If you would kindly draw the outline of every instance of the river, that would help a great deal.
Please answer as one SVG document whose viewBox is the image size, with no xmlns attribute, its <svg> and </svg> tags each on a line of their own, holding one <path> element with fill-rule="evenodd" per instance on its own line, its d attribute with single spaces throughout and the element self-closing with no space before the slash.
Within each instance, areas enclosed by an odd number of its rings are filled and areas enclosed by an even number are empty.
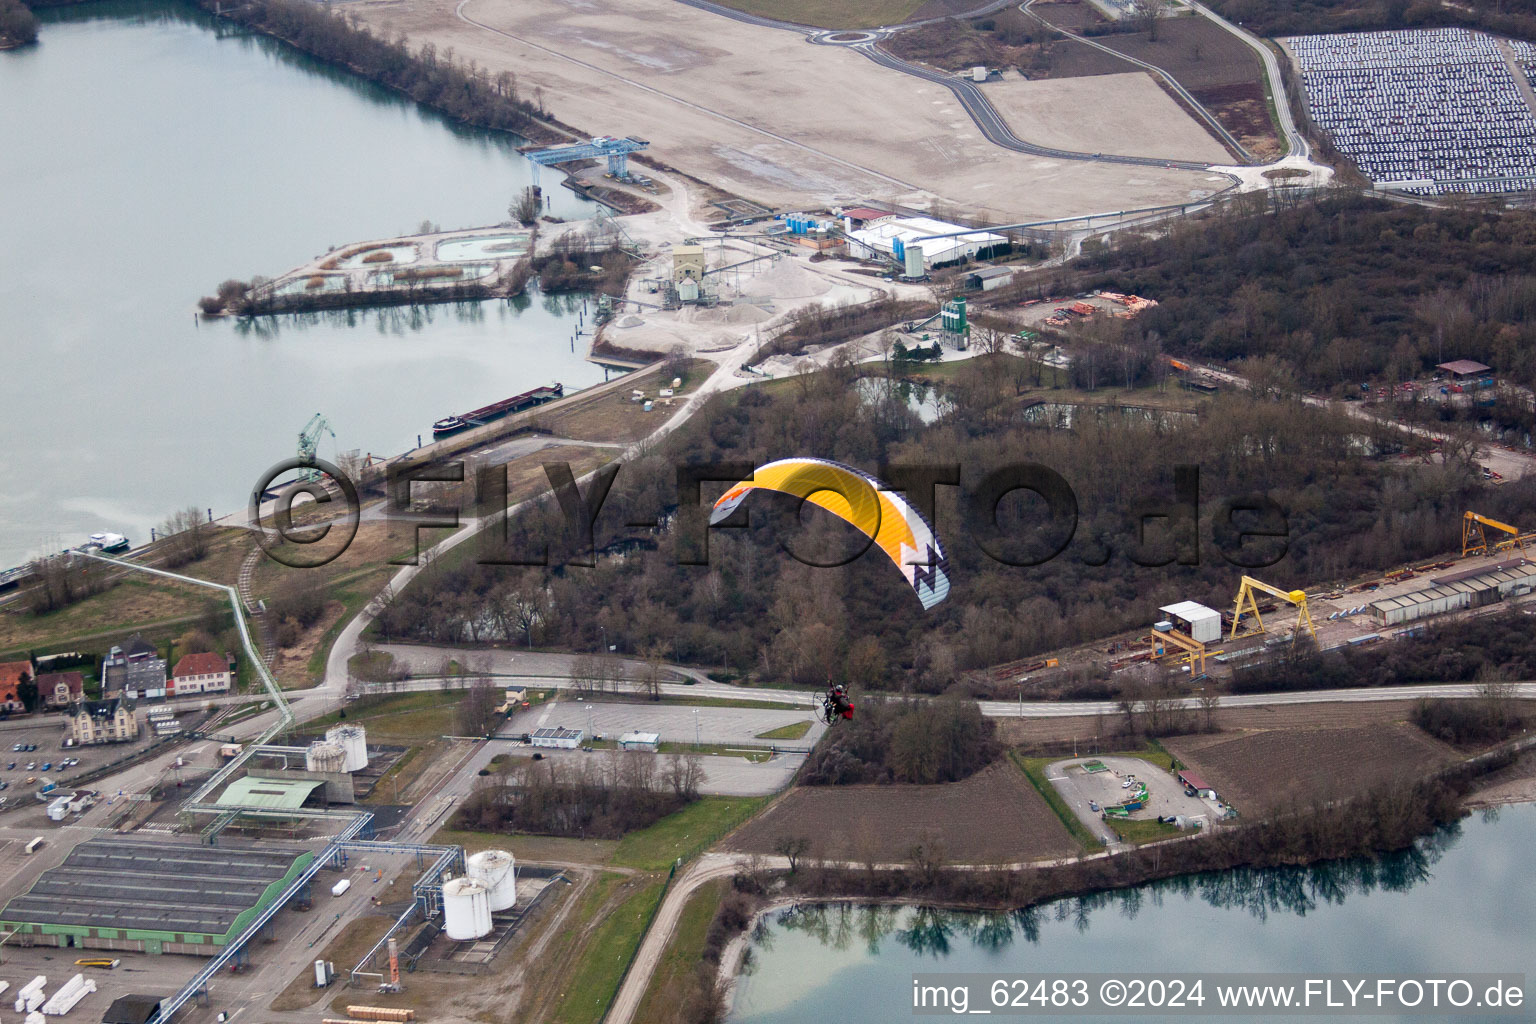
<svg viewBox="0 0 1536 1024">
<path fill-rule="evenodd" d="M 415 230 L 426 219 L 446 229 L 505 222 L 508 204 L 531 177 L 514 139 L 460 126 L 270 40 L 238 32 L 188 5 L 110 3 L 41 12 L 40 46 L 0 53 L 0 377 L 7 384 L 0 399 L 0 568 L 100 530 L 124 533 L 137 545 L 173 510 L 191 505 L 223 513 L 242 506 L 265 468 L 295 454 L 298 433 L 316 411 L 328 417 L 336 436 L 322 438 L 321 457 L 352 449 L 388 455 L 409 449 L 434 420 L 558 379 L 571 390 L 603 380 L 603 370 L 583 359 L 587 339 L 571 344 L 577 316 L 564 298 L 236 322 L 195 322 L 194 303 L 228 277 L 274 276 L 333 246 Z M 568 219 L 590 216 L 593 205 L 553 186 L 550 213 Z"/>
<path fill-rule="evenodd" d="M 770 914 L 753 938 L 747 972 L 739 981 L 732 1024 L 787 1024 L 816 1020 L 871 1024 L 912 1019 L 912 975 L 921 972 L 1348 972 L 1433 977 L 1439 972 L 1523 972 L 1536 960 L 1536 885 L 1532 885 L 1530 851 L 1536 844 L 1536 805 L 1523 804 L 1473 816 L 1420 842 L 1416 850 L 1383 858 L 1332 862 L 1310 868 L 1230 871 L 1177 879 L 1086 898 L 1059 901 L 1014 914 L 989 915 L 897 907 L 833 905 Z M 1092 1015 L 1051 1018 L 1086 1022 Z"/>
</svg>

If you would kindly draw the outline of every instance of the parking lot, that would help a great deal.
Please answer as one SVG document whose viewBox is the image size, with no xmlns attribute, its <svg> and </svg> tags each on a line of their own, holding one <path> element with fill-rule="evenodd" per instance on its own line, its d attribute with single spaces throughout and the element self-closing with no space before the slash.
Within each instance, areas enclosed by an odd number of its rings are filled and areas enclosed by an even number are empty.
<svg viewBox="0 0 1536 1024">
<path fill-rule="evenodd" d="M 720 744 L 743 743 L 758 747 L 779 743 L 795 747 L 811 747 L 827 727 L 814 719 L 814 711 L 808 706 L 803 710 L 784 710 L 717 707 L 696 707 L 672 704 L 582 702 L 564 700 L 518 712 L 507 721 L 500 734 L 506 736 L 530 733 L 536 729 L 558 727 L 586 732 L 589 738 L 617 739 L 620 734 L 632 731 L 658 733 L 662 742 Z M 813 721 L 811 728 L 802 738 L 776 741 L 758 738 L 760 734 L 803 721 Z"/>
<path fill-rule="evenodd" d="M 1536 185 L 1536 120 L 1528 103 L 1530 88 L 1523 68 L 1516 77 L 1517 53 L 1495 37 L 1461 28 L 1301 36 L 1283 40 L 1300 71 L 1313 121 L 1329 133 L 1335 145 L 1374 181 L 1426 193 L 1515 191 Z"/>
<path fill-rule="evenodd" d="M 141 720 L 140 738 L 131 743 L 65 747 L 62 742 L 68 735 L 65 719 L 59 714 L 43 714 L 28 719 L 0 722 L 0 781 L 4 786 L 0 793 L 5 800 L 0 806 L 0 815 L 38 804 L 33 795 L 45 784 L 51 782 L 67 791 L 71 780 L 80 777 L 98 767 L 119 760 L 150 743 Z M 13 749 L 19 745 L 36 749 Z M 65 765 L 68 760 L 77 760 L 75 764 Z"/>
<path fill-rule="evenodd" d="M 1118 804 L 1130 795 L 1138 781 L 1146 785 L 1148 796 L 1146 807 L 1129 815 L 1134 821 L 1179 815 L 1205 823 L 1215 818 L 1214 808 L 1201 798 L 1187 796 L 1183 787 L 1167 772 L 1149 762 L 1134 757 L 1082 757 L 1054 762 L 1046 766 L 1047 778 L 1091 833 L 1109 844 L 1117 841 L 1113 832 L 1102 818 L 1102 808 Z M 1093 761 L 1101 762 L 1107 770 L 1090 772 L 1083 765 Z"/>
</svg>

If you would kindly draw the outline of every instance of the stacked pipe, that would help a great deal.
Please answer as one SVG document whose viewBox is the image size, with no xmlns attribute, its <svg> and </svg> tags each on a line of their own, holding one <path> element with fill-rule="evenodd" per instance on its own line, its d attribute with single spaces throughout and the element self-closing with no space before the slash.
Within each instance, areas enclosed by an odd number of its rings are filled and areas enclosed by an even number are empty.
<svg viewBox="0 0 1536 1024">
<path fill-rule="evenodd" d="M 68 983 L 58 989 L 53 996 L 42 1006 L 42 1012 L 47 1015 L 58 1016 L 66 1015 L 87 995 L 96 991 L 95 980 L 87 979 L 83 973 L 75 975 Z"/>
<path fill-rule="evenodd" d="M 46 1024 L 46 1018 L 41 1012 L 33 1011 L 28 1013 L 24 1020 L 24 1024 Z"/>
<path fill-rule="evenodd" d="M 41 993 L 47 981 L 46 975 L 39 975 L 17 992 L 14 1008 L 17 1013 L 25 1013 L 33 1011 L 42 1000 Z M 39 997 L 37 1003 L 28 1002 L 35 994 Z"/>
<path fill-rule="evenodd" d="M 383 1007 L 360 1005 L 347 1005 L 346 1010 L 351 1017 L 366 1020 L 393 1022 L 393 1024 L 401 1024 L 415 1019 L 414 1009 Z"/>
<path fill-rule="evenodd" d="M 5 981 L 0 981 L 0 995 L 10 988 L 10 983 Z"/>
</svg>

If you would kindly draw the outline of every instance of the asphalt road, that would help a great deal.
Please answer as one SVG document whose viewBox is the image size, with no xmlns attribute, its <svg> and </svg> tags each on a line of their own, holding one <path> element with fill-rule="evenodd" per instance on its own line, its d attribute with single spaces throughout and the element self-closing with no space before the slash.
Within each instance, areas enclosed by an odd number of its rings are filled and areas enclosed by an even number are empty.
<svg viewBox="0 0 1536 1024">
<path fill-rule="evenodd" d="M 1196 0 L 1190 0 L 1190 5 L 1202 15 L 1235 35 L 1258 54 L 1268 80 L 1274 108 L 1280 122 L 1281 133 L 1287 148 L 1286 156 L 1299 156 L 1310 159 L 1311 155 L 1310 146 L 1297 128 L 1290 108 L 1277 58 L 1271 48 L 1255 35 L 1229 21 Z"/>
</svg>

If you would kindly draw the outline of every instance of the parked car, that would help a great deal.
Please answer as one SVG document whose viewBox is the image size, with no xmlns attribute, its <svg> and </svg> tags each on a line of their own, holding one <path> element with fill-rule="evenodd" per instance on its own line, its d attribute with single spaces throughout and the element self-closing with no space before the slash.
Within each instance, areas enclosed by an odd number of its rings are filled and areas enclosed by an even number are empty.
<svg viewBox="0 0 1536 1024">
<path fill-rule="evenodd" d="M 34 771 L 38 764 L 34 761 L 26 763 L 25 770 L 30 771 Z"/>
<path fill-rule="evenodd" d="M 29 776 L 24 780 L 24 784 L 29 785 L 36 783 L 38 781 L 36 776 Z"/>
<path fill-rule="evenodd" d="M 52 770 L 53 766 L 52 762 L 43 762 L 41 769 L 44 773 Z"/>
<path fill-rule="evenodd" d="M 15 770 L 17 765 L 16 761 L 13 760 L 7 763 L 7 770 Z"/>
<path fill-rule="evenodd" d="M 10 783 L 4 780 L 0 780 L 0 792 L 9 787 Z"/>
<path fill-rule="evenodd" d="M 25 745 L 25 750 L 30 752 L 31 751 L 36 751 L 38 746 L 34 743 L 30 743 Z"/>
<path fill-rule="evenodd" d="M 14 752 L 20 752 L 22 749 L 22 743 L 17 743 L 13 745 L 12 750 Z"/>
</svg>

